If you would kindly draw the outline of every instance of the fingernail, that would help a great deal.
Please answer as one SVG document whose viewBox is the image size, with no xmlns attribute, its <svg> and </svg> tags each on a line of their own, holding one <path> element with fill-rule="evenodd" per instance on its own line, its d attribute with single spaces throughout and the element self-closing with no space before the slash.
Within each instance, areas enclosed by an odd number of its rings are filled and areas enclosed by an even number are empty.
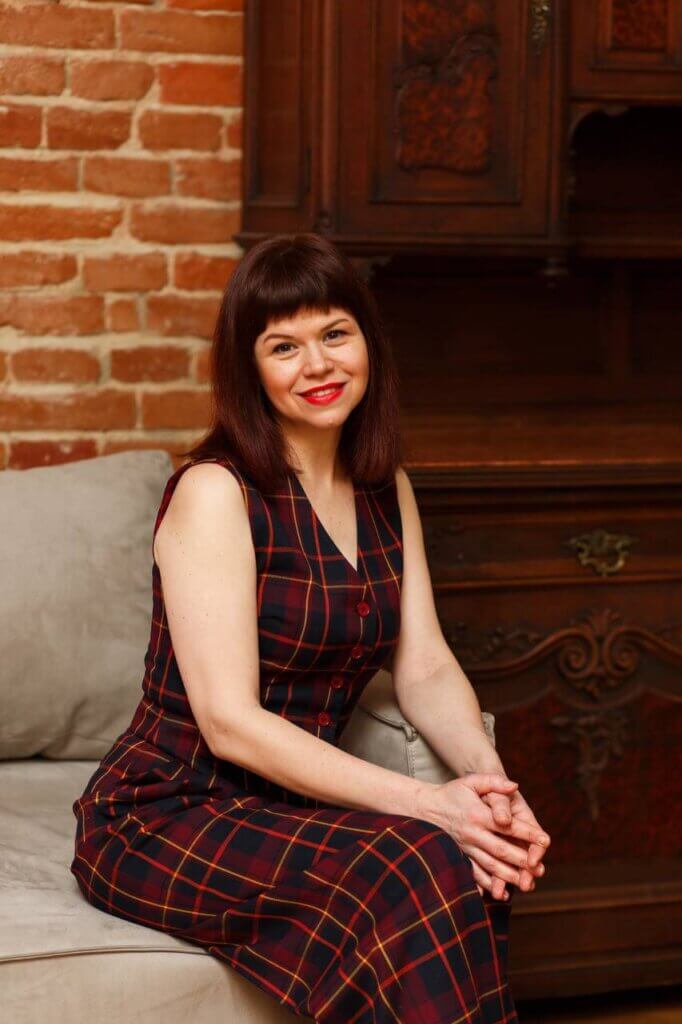
<svg viewBox="0 0 682 1024">
<path fill-rule="evenodd" d="M 542 834 L 539 837 L 539 841 L 544 844 L 548 844 L 550 840 L 549 841 L 549 837 L 546 835 Z"/>
</svg>

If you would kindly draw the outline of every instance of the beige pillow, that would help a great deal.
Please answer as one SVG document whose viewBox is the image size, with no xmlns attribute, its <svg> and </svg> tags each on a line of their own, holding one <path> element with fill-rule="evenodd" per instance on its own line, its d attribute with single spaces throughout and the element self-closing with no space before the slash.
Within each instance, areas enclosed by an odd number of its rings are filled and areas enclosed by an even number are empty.
<svg viewBox="0 0 682 1024">
<path fill-rule="evenodd" d="M 456 777 L 418 732 L 403 716 L 395 698 L 392 678 L 389 672 L 382 669 L 370 680 L 361 697 L 339 740 L 340 747 L 350 753 L 363 759 L 394 771 L 437 784 L 441 784 Z M 484 711 L 482 715 L 484 727 L 491 741 L 495 746 L 494 715 Z"/>
<path fill-rule="evenodd" d="M 39 754 L 52 758 L 99 759 L 129 722 L 140 697 L 152 609 L 152 540 L 154 520 L 174 462 L 164 449 L 125 452 L 54 466 L 0 472 L 0 759 L 21 758 Z"/>
</svg>

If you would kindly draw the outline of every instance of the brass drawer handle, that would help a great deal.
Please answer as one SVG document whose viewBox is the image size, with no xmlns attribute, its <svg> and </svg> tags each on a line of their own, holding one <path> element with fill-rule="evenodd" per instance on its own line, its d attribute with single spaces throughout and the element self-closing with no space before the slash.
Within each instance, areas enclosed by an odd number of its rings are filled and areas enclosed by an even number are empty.
<svg viewBox="0 0 682 1024">
<path fill-rule="evenodd" d="M 623 567 L 629 554 L 629 546 L 636 542 L 638 538 L 624 534 L 615 534 L 601 528 L 597 528 L 593 530 L 571 538 L 562 543 L 576 552 L 578 562 L 585 567 L 590 567 L 598 574 L 602 576 L 612 575 L 620 571 Z"/>
<path fill-rule="evenodd" d="M 551 14 L 551 4 L 550 0 L 531 0 L 530 7 L 530 32 L 534 53 L 539 56 L 543 52 L 546 42 L 549 30 L 549 25 Z"/>
</svg>

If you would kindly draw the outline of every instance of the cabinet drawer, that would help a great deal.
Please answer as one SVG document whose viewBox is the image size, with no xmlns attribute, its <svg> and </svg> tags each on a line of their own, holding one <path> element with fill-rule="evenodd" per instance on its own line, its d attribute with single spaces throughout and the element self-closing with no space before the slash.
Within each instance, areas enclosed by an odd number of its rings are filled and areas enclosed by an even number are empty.
<svg viewBox="0 0 682 1024">
<path fill-rule="evenodd" d="M 510 513 L 487 509 L 473 511 L 447 510 L 427 511 L 422 518 L 427 555 L 433 581 L 456 581 L 464 585 L 498 585 L 527 581 L 602 581 L 617 578 L 682 578 L 682 517 L 676 509 L 610 508 L 546 508 Z"/>
</svg>

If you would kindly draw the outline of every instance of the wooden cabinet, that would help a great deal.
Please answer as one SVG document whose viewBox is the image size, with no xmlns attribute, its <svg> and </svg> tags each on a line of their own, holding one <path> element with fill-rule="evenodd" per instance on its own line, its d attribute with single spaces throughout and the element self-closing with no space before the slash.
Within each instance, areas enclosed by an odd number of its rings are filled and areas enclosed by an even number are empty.
<svg viewBox="0 0 682 1024">
<path fill-rule="evenodd" d="M 568 5 L 570 20 L 570 92 L 573 97 L 621 99 L 653 99 L 659 102 L 666 99 L 678 104 L 682 96 L 682 6 L 678 0 L 572 0 Z"/>
<path fill-rule="evenodd" d="M 313 230 L 334 240 L 366 272 L 388 327 L 399 369 L 408 468 L 420 505 L 439 614 L 445 635 L 495 721 L 501 758 L 554 838 L 546 877 L 533 894 L 517 893 L 510 953 L 514 990 L 520 997 L 591 992 L 671 982 L 682 976 L 682 880 L 679 764 L 682 649 L 682 355 L 682 4 L 677 0 L 276 0 L 246 0 L 246 123 L 242 230 L 234 237 L 244 247 L 272 234 Z"/>
<path fill-rule="evenodd" d="M 499 756 L 553 840 L 546 858 L 547 874 L 534 894 L 516 893 L 510 937 L 512 983 L 517 998 L 584 993 L 674 982 L 682 971 L 682 869 L 678 809 L 682 804 L 682 782 L 678 774 L 682 693 L 682 429 L 660 417 L 657 455 L 668 454 L 678 465 L 646 459 L 647 473 L 594 442 L 588 452 L 576 445 L 566 424 L 557 424 L 555 457 L 541 466 L 524 456 L 522 447 L 500 441 L 494 462 L 484 449 L 454 444 L 445 432 L 429 445 L 429 467 L 418 457 L 409 469 L 419 503 L 442 632 L 477 691 L 481 706 L 494 714 Z"/>
<path fill-rule="evenodd" d="M 439 3 L 416 0 L 282 0 L 275 4 L 254 0 L 247 6 L 246 77 L 247 137 L 244 165 L 243 227 L 236 239 L 243 245 L 271 231 L 312 230 L 332 235 L 361 251 L 385 243 L 390 249 L 435 246 L 440 241 L 543 235 L 547 231 L 550 178 L 554 35 L 542 5 L 524 0 Z"/>
<path fill-rule="evenodd" d="M 532 44 L 532 4 L 517 0 L 495 4 L 486 2 L 440 4 L 403 0 L 349 0 L 339 9 L 338 130 L 338 191 L 335 211 L 328 211 L 330 221 L 342 237 L 375 235 L 406 245 L 416 238 L 449 239 L 465 236 L 535 235 L 546 231 L 549 178 L 552 44 L 545 24 Z"/>
</svg>

